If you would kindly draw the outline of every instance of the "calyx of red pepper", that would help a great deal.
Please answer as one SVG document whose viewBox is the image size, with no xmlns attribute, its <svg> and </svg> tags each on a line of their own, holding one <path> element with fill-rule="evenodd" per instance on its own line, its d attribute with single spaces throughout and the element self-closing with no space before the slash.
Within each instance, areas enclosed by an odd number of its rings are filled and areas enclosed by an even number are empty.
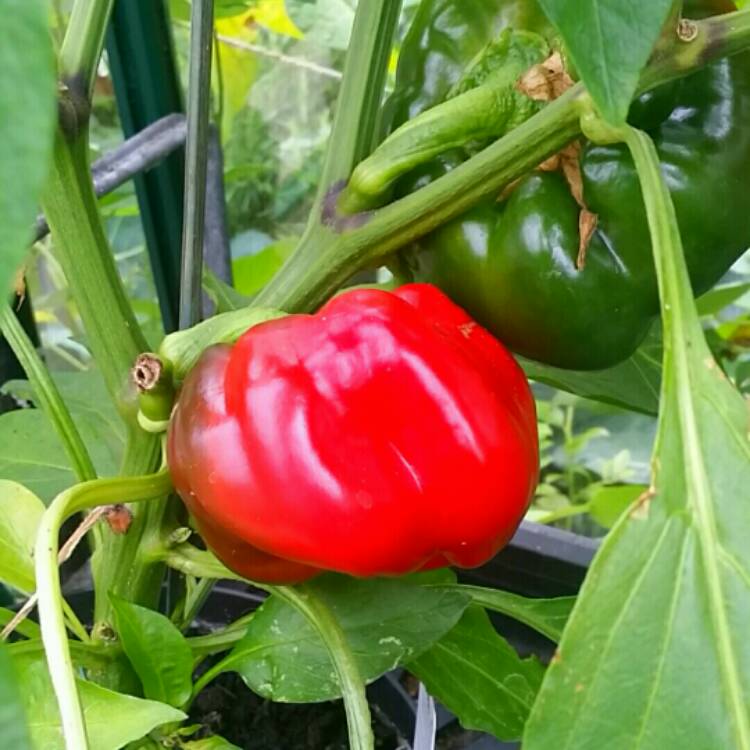
<svg viewBox="0 0 750 750">
<path fill-rule="evenodd" d="M 285 315 L 283 311 L 267 308 L 245 308 L 215 316 L 188 329 L 172 333 L 164 338 L 156 354 L 149 352 L 139 355 L 131 371 L 131 377 L 139 392 L 139 424 L 146 431 L 159 433 L 166 430 L 172 410 L 176 392 L 183 379 L 196 363 L 205 349 L 213 345 L 223 343 L 233 343 L 246 331 L 256 325 Z"/>
</svg>

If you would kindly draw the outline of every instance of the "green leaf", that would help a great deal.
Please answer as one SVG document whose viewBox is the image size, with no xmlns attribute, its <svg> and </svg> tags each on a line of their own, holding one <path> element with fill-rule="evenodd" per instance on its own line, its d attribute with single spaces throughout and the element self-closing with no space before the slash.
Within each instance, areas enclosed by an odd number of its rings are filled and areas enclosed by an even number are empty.
<svg viewBox="0 0 750 750">
<path fill-rule="evenodd" d="M 620 0 L 539 0 L 543 9 L 564 40 L 568 54 L 603 117 L 614 124 L 624 122 L 642 70 L 648 60 L 673 5 L 673 0 L 651 0 L 641 3 L 624 2 Z"/>
<path fill-rule="evenodd" d="M 331 574 L 306 584 L 332 612 L 344 632 L 363 678 L 369 682 L 424 650 L 441 637 L 457 622 L 470 599 L 460 592 L 440 590 L 421 584 L 445 580 L 443 572 L 396 579 L 359 580 Z M 341 692 L 326 648 L 303 614 L 273 595 L 257 612 L 248 625 L 247 633 L 224 661 L 225 669 L 238 672 L 249 687 L 263 697 L 282 702 L 316 702 L 340 697 Z"/>
<path fill-rule="evenodd" d="M 202 281 L 203 289 L 215 304 L 217 313 L 223 313 L 237 310 L 246 307 L 251 304 L 251 299 L 242 294 L 225 282 L 218 278 L 215 273 L 208 268 L 204 266 Z"/>
<path fill-rule="evenodd" d="M 696 302 L 699 315 L 704 316 L 714 315 L 720 312 L 726 307 L 732 304 L 750 292 L 750 282 L 741 282 L 716 287 L 699 298 Z"/>
<path fill-rule="evenodd" d="M 27 487 L 48 504 L 57 494 L 76 482 L 66 454 L 47 417 L 40 410 L 29 409 L 0 414 L 0 479 L 15 479 Z"/>
<path fill-rule="evenodd" d="M 626 137 L 636 160 L 647 205 L 661 295 L 665 345 L 664 387 L 653 465 L 652 488 L 615 526 L 605 539 L 591 567 L 528 724 L 523 750 L 600 747 L 610 750 L 659 750 L 684 747 L 691 750 L 750 749 L 750 661 L 747 646 L 747 625 L 750 620 L 750 522 L 747 503 L 750 480 L 750 446 L 747 402 L 732 388 L 708 350 L 696 312 L 673 209 L 653 145 L 645 134 L 628 130 Z"/>
<path fill-rule="evenodd" d="M 93 460 L 99 474 L 104 476 L 117 474 L 125 446 L 125 432 L 123 422 L 107 390 L 101 374 L 95 370 L 78 372 L 52 372 L 53 378 Z M 0 386 L 0 393 L 6 393 L 18 399 L 38 404 L 34 390 L 28 380 L 11 380 Z"/>
<path fill-rule="evenodd" d="M 576 601 L 576 597 L 563 597 L 548 599 L 533 599 L 498 590 L 475 586 L 458 585 L 456 589 L 471 596 L 473 602 L 485 608 L 513 618 L 525 624 L 554 641 L 559 641 L 566 623 Z"/>
<path fill-rule="evenodd" d="M 3 41 L 0 47 L 0 183 L 4 187 L 0 192 L 0 298 L 4 298 L 31 239 L 33 221 L 38 209 L 38 200 L 44 184 L 51 155 L 56 109 L 54 62 L 48 23 L 48 3 L 44 0 L 10 0 L 3 5 Z"/>
<path fill-rule="evenodd" d="M 175 706 L 181 706 L 187 702 L 192 692 L 192 654 L 185 638 L 172 622 L 162 614 L 128 602 L 110 594 L 110 599 L 115 613 L 117 630 L 124 651 L 142 682 L 146 697 Z"/>
<path fill-rule="evenodd" d="M 588 506 L 589 515 L 598 523 L 606 528 L 611 528 L 621 516 L 648 488 L 643 485 L 619 485 L 617 486 L 602 486 L 593 491 Z"/>
<path fill-rule="evenodd" d="M 661 362 L 662 346 L 660 327 L 655 325 L 639 349 L 627 360 L 611 368 L 595 371 L 578 371 L 556 368 L 519 357 L 519 361 L 529 378 L 590 399 L 649 414 L 657 414 L 662 370 Z"/>
<path fill-rule="evenodd" d="M 23 485 L 7 480 L 0 480 L 0 581 L 5 583 L 28 594 L 35 590 L 34 564 L 32 555 L 38 526 L 45 509 L 44 505 L 38 497 Z"/>
<path fill-rule="evenodd" d="M 139 739 L 161 724 L 185 720 L 186 716 L 183 712 L 167 705 L 114 692 L 87 681 L 77 680 L 78 687 L 83 709 L 90 750 L 116 750 L 131 742 Z M 15 660 L 19 678 L 19 686 L 32 740 L 33 750 L 65 750 L 59 711 L 45 663 L 41 658 L 32 660 L 27 658 Z"/>
<path fill-rule="evenodd" d="M 242 749 L 219 736 L 213 734 L 213 736 L 199 740 L 183 742 L 181 746 L 184 750 L 240 750 Z"/>
<path fill-rule="evenodd" d="M 243 295 L 254 295 L 268 283 L 291 253 L 299 240 L 293 239 L 285 239 L 269 245 L 259 252 L 254 254 L 249 254 L 233 260 L 232 267 L 235 288 Z"/>
<path fill-rule="evenodd" d="M 68 457 L 50 421 L 40 409 L 25 409 L 0 414 L 0 477 L 20 481 L 48 503 L 60 492 L 76 482 Z M 102 476 L 112 476 L 117 474 L 124 449 L 124 432 L 122 422 L 106 392 L 100 374 L 92 372 L 56 373 L 55 380 L 88 449 L 98 473 Z M 0 392 L 11 394 L 18 398 L 33 401 L 35 396 L 29 381 L 15 380 L 2 385 Z"/>
<path fill-rule="evenodd" d="M 0 746 L 9 750 L 31 750 L 32 745 L 27 730 L 24 711 L 18 686 L 16 673 L 11 659 L 4 646 L 0 645 Z"/>
<path fill-rule="evenodd" d="M 503 740 L 511 740 L 519 738 L 545 672 L 542 666 L 535 658 L 522 660 L 515 651 L 495 630 L 485 612 L 479 606 L 471 606 L 452 630 L 431 648 L 407 666 L 425 685 L 429 692 L 447 708 L 457 716 L 465 728 L 488 732 Z"/>
</svg>

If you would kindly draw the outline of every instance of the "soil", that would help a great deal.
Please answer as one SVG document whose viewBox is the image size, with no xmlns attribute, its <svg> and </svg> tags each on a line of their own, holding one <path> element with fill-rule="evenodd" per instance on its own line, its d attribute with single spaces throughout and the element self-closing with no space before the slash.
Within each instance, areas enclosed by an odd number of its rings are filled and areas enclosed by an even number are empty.
<svg viewBox="0 0 750 750">
<path fill-rule="evenodd" d="M 190 720 L 203 725 L 204 729 L 194 739 L 217 734 L 244 750 L 349 750 L 345 713 L 342 702 L 310 704 L 290 704 L 274 703 L 261 698 L 249 690 L 236 673 L 224 673 L 204 689 L 195 702 L 190 713 Z M 376 706 L 371 704 L 376 750 L 409 750 L 410 745 Z M 466 750 L 482 734 L 463 730 L 455 722 L 439 732 L 436 750 Z"/>
<path fill-rule="evenodd" d="M 213 733 L 218 734 L 244 750 L 349 750 L 345 714 L 342 702 L 311 704 L 285 704 L 266 701 L 249 690 L 237 674 L 227 673 L 219 677 L 202 691 L 196 700 L 190 713 L 190 719 L 207 727 L 206 735 Z M 373 726 L 376 750 L 406 750 L 408 746 L 383 716 L 373 709 Z"/>
</svg>

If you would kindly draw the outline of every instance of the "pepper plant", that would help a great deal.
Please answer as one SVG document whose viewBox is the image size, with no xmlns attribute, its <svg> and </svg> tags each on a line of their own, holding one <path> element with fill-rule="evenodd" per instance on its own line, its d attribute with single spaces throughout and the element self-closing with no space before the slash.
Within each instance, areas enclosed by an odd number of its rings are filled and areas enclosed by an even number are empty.
<svg viewBox="0 0 750 750">
<path fill-rule="evenodd" d="M 0 609 L 6 643 L 0 650 L 0 723 L 13 748 L 231 747 L 188 722 L 188 710 L 204 688 L 224 672 L 237 672 L 251 689 L 271 700 L 301 703 L 343 698 L 351 748 L 374 748 L 365 684 L 399 665 L 409 670 L 465 724 L 534 750 L 572 747 L 750 749 L 750 662 L 743 637 L 750 607 L 747 507 L 750 459 L 747 404 L 713 358 L 700 325 L 693 294 L 710 288 L 750 242 L 745 181 L 750 151 L 750 13 L 722 0 L 649 0 L 636 10 L 621 2 L 421 0 L 403 44 L 395 93 L 384 102 L 384 83 L 401 9 L 399 0 L 368 0 L 358 4 L 327 156 L 305 233 L 283 268 L 250 300 L 211 280 L 223 313 L 199 323 L 212 3 L 193 0 L 181 329 L 150 353 L 115 268 L 90 179 L 88 133 L 92 85 L 113 0 L 77 0 L 55 65 L 44 0 L 10 1 L 0 78 L 1 283 L 17 283 L 37 203 L 41 204 L 106 390 L 97 409 L 115 408 L 125 440 L 119 475 L 100 479 L 70 404 L 7 306 L 0 315 L 1 331 L 26 371 L 33 396 L 61 441 L 77 481 L 45 504 L 20 481 L 0 481 L 0 580 L 30 598 L 17 613 Z M 621 516 L 602 544 L 578 598 L 539 600 L 461 583 L 449 565 L 478 566 L 498 551 L 516 529 L 537 479 L 538 455 L 529 387 L 505 346 L 518 353 L 529 377 L 660 416 L 650 485 Z M 204 636 L 189 631 L 215 580 L 245 577 L 269 596 L 257 611 Z M 515 618 L 560 644 L 549 665 L 520 657 L 492 627 L 487 610 Z M 86 536 L 95 595 L 90 613 L 76 612 L 61 591 L 59 566 Z M 465 311 L 432 286 L 342 291 L 357 272 L 386 265 L 399 282 L 427 280 L 443 288 Z M 625 373 L 641 369 L 645 338 L 659 312 L 661 361 L 638 389 L 624 384 Z M 59 548 L 61 524 L 73 516 L 79 525 Z M 27 616 L 37 602 L 38 623 Z"/>
</svg>

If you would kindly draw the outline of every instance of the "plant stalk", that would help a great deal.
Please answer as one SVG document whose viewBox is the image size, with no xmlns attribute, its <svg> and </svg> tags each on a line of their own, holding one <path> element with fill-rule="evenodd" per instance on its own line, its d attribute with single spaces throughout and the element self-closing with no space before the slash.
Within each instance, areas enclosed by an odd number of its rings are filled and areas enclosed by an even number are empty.
<svg viewBox="0 0 750 750">
<path fill-rule="evenodd" d="M 191 7 L 191 21 L 185 178 L 184 217 L 179 316 L 179 326 L 182 330 L 198 323 L 202 316 L 201 302 L 202 298 L 201 280 L 205 215 L 208 142 L 211 90 L 211 55 L 213 35 L 213 0 L 193 0 Z"/>
<path fill-rule="evenodd" d="M 60 528 L 67 517 L 86 509 L 113 503 L 142 501 L 161 497 L 170 491 L 171 485 L 168 473 L 163 471 L 156 474 L 137 478 L 96 480 L 80 484 L 58 495 L 47 509 L 42 517 L 35 544 L 35 567 L 41 631 L 51 679 L 61 714 L 66 750 L 87 750 L 89 746 L 66 631 L 58 564 L 58 539 Z"/>
</svg>

